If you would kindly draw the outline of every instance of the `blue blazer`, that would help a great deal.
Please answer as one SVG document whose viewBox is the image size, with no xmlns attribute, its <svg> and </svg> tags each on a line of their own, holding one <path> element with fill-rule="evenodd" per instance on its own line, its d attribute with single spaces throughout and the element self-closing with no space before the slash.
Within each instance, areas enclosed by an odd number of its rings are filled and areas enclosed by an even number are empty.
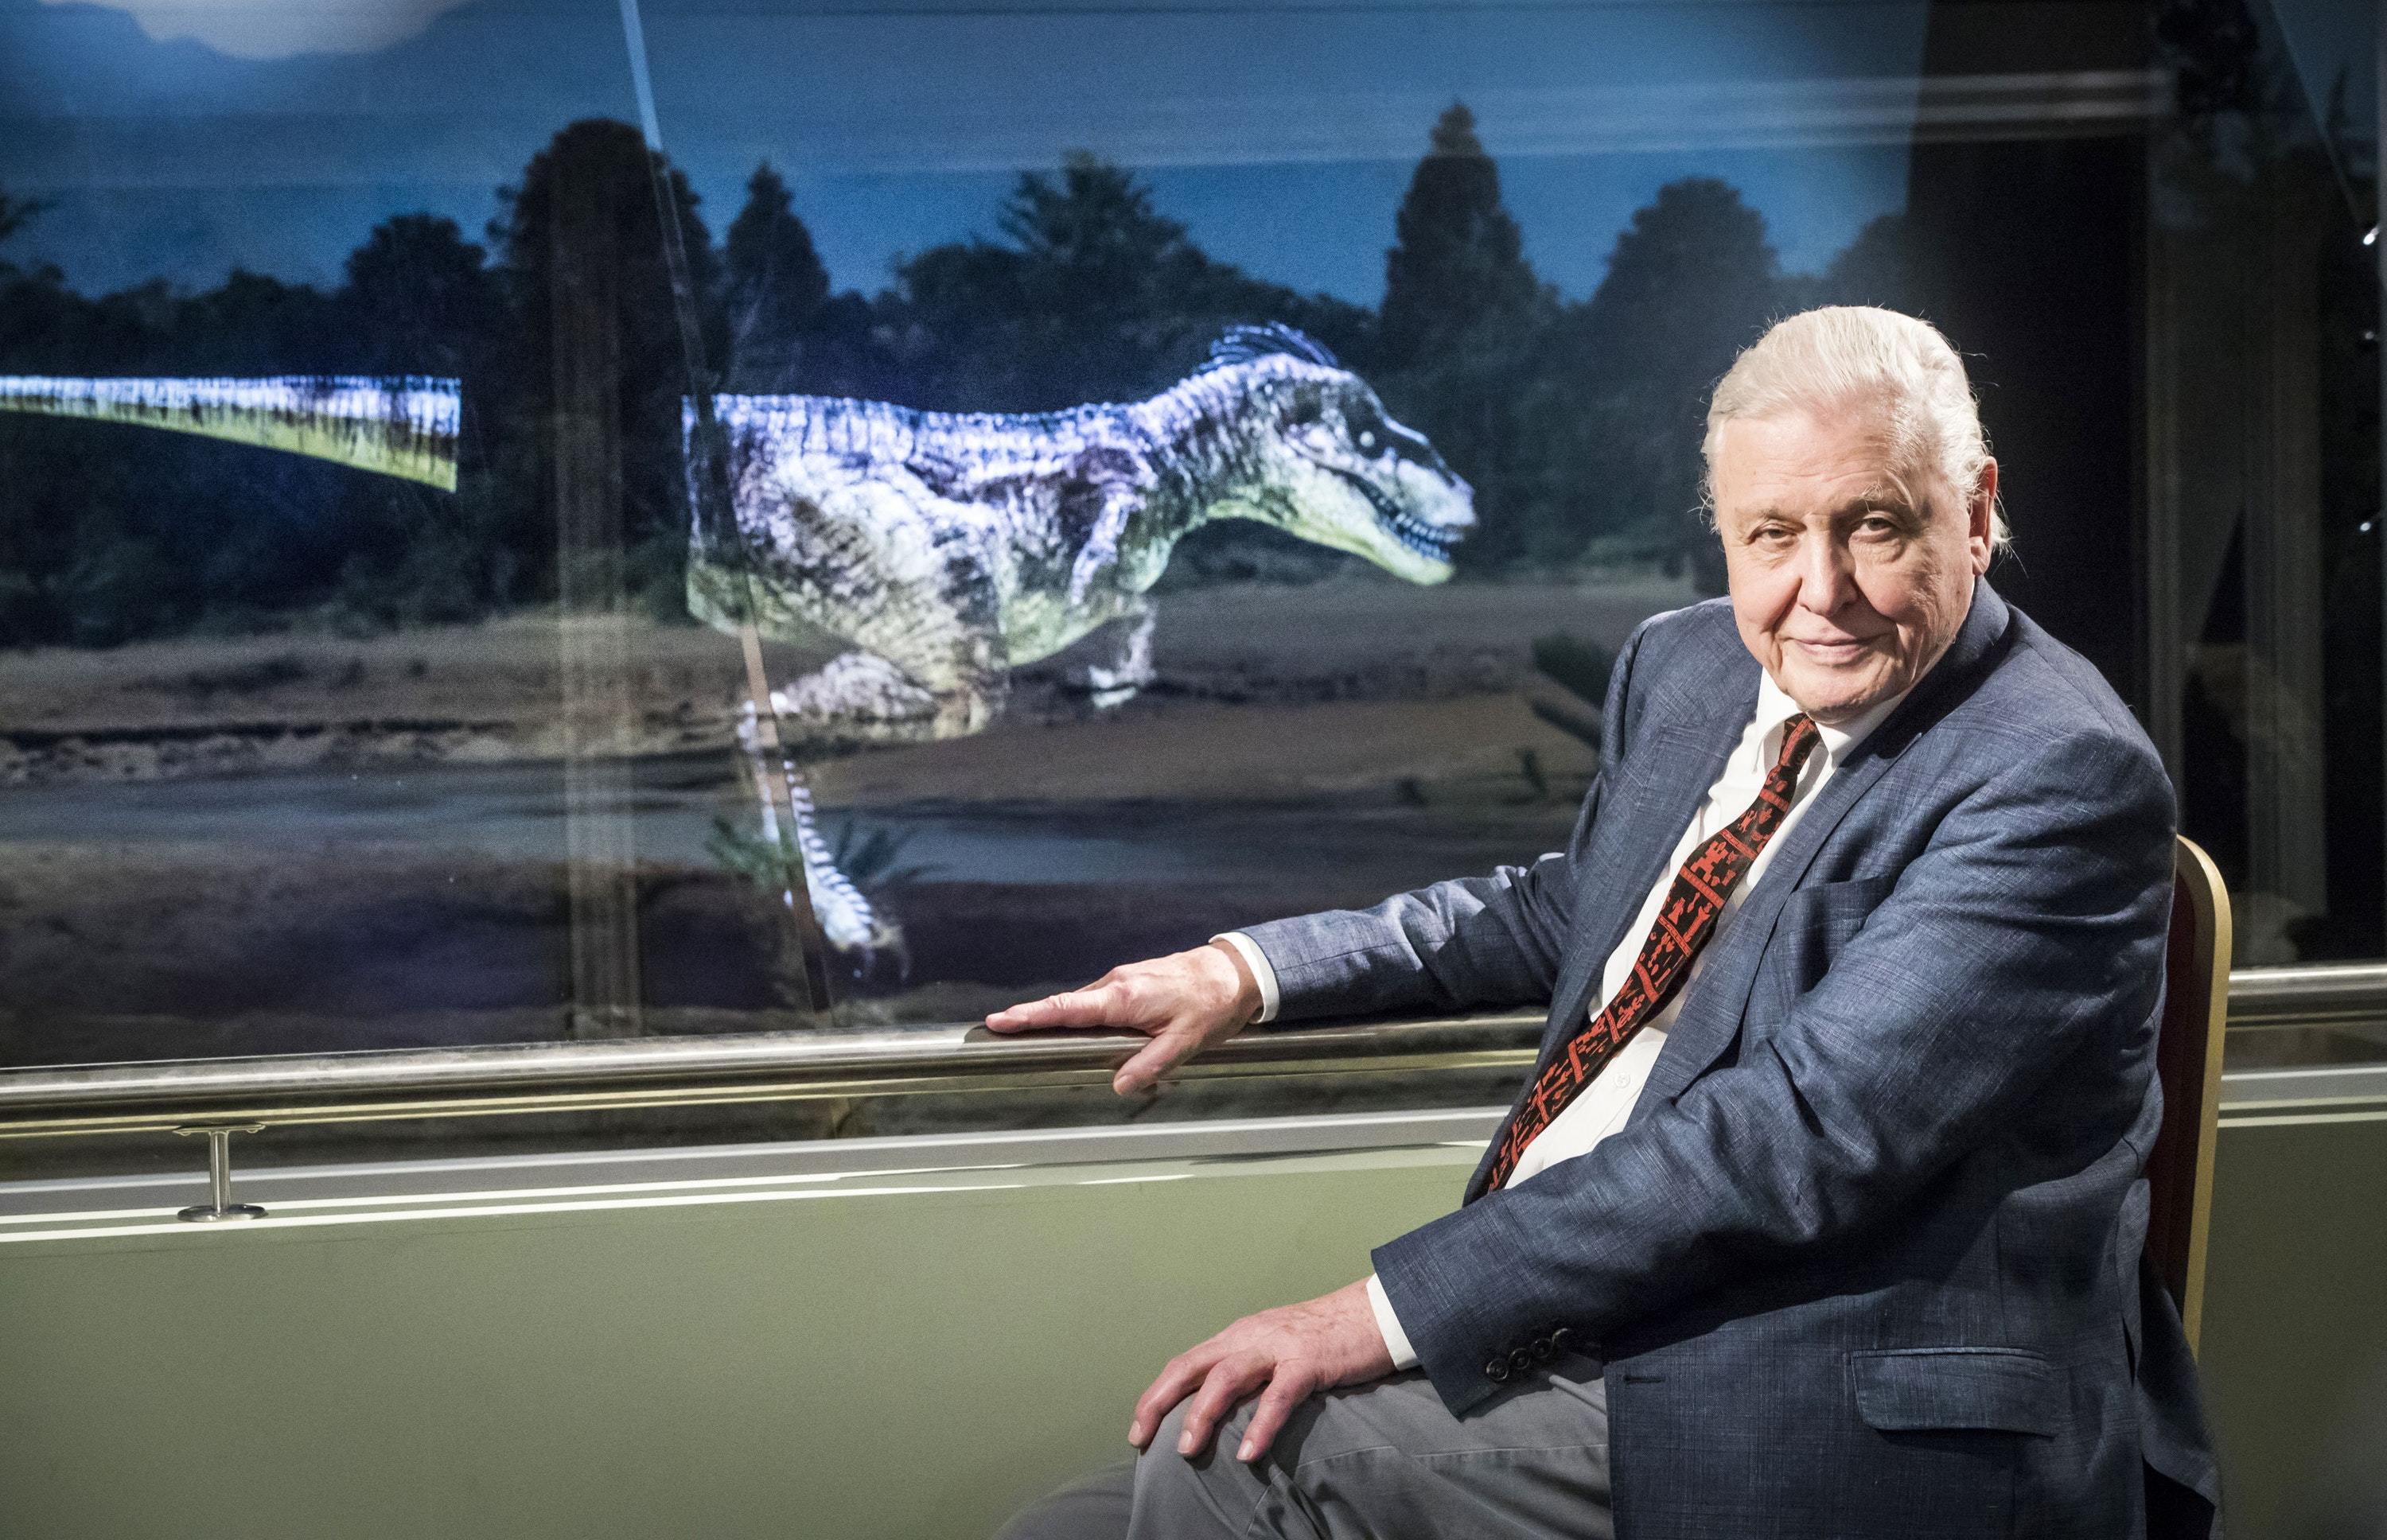
<svg viewBox="0 0 2387 1540">
<path fill-rule="evenodd" d="M 1783 842 L 1694 980 L 1627 1127 L 1592 1151 L 1388 1243 L 1373 1254 L 1378 1275 L 1437 1393 L 1456 1414 L 1534 1382 L 1556 1346 L 1582 1346 L 1606 1361 L 1616 1530 L 1621 1537 L 2081 1536 L 2216 1532 L 2217 1480 L 2179 1319 L 2141 1258 L 2148 1200 L 2141 1170 L 2161 1110 L 2153 1061 L 2172 875 L 2173 795 L 2153 745 L 2095 669 L 1978 582 L 1963 627 L 1936 667 L 1838 769 Z M 1724 600 L 1648 619 L 1622 650 L 1608 689 L 1603 762 L 1564 852 L 1345 911 L 1252 928 L 1282 989 L 1282 1017 L 1551 1003 L 1545 1061 L 1583 1020 L 1601 971 L 1753 712 L 1759 674 Z"/>
</svg>

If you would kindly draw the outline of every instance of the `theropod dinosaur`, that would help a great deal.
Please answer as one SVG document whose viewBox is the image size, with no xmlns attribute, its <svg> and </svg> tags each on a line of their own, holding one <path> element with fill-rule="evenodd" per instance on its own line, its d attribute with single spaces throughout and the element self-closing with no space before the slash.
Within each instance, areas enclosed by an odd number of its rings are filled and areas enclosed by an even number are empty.
<svg viewBox="0 0 2387 1540">
<path fill-rule="evenodd" d="M 453 491 L 458 484 L 457 449 L 461 410 L 461 381 L 415 377 L 308 376 L 238 378 L 0 376 L 0 410 L 95 421 L 183 432 L 322 459 Z M 807 873 L 807 885 L 827 936 L 844 950 L 865 953 L 893 940 L 856 889 L 840 875 L 815 829 L 808 791 L 798 782 L 790 786 L 793 844 Z M 744 738 L 752 742 L 751 705 Z"/>
<path fill-rule="evenodd" d="M 0 410 L 109 422 L 189 433 L 301 454 L 455 491 L 461 398 L 459 380 L 417 377 L 287 376 L 266 378 L 78 378 L 0 375 Z"/>
<path fill-rule="evenodd" d="M 301 375 L 261 378 L 19 376 L 0 376 L 0 411 L 87 420 L 187 433 L 317 458 L 455 491 L 458 484 L 457 451 L 461 412 L 461 383 L 456 379 Z M 794 837 L 825 930 L 842 949 L 864 952 L 889 940 L 860 893 L 840 877 L 813 827 L 809 796 L 800 783 L 789 788 Z"/>
<path fill-rule="evenodd" d="M 1181 536 L 1215 518 L 1252 519 L 1323 546 L 1352 551 L 1419 584 L 1447 578 L 1451 550 L 1473 523 L 1471 492 L 1420 435 L 1389 419 L 1372 390 L 1318 344 L 1288 327 L 1231 327 L 1196 373 L 1148 400 L 1028 415 L 922 413 L 883 403 L 805 397 L 716 397 L 715 410 L 726 435 L 734 530 L 709 536 L 700 518 L 690 544 L 688 586 L 691 612 L 734 632 L 748 606 L 766 635 L 842 640 L 851 650 L 770 696 L 773 714 L 810 741 L 913 742 L 979 731 L 1003 706 L 1010 667 L 1042 659 L 1105 627 L 1109 655 L 1083 671 L 1097 705 L 1117 706 L 1151 680 L 1149 589 Z M 455 380 L 293 376 L 266 379 L 74 379 L 0 376 L 0 409 L 185 431 L 309 455 L 453 490 L 461 389 Z M 841 951 L 864 955 L 899 944 L 900 933 L 835 866 L 799 777 L 790 777 L 792 837 L 824 933 Z M 764 741 L 750 702 L 739 736 L 759 771 Z M 780 839 L 766 796 L 765 836 Z"/>
<path fill-rule="evenodd" d="M 846 644 L 828 663 L 770 695 L 786 739 L 818 744 L 926 741 L 980 731 L 1004 706 L 1010 668 L 1047 657 L 1101 629 L 1107 656 L 1083 671 L 1097 706 L 1117 706 L 1151 681 L 1152 587 L 1180 538 L 1214 519 L 1252 519 L 1316 544 L 1357 553 L 1417 584 L 1448 577 L 1454 548 L 1474 523 L 1471 491 L 1422 436 L 1388 417 L 1374 391 L 1317 342 L 1286 326 L 1231 327 L 1195 373 L 1147 400 L 1027 415 L 928 413 L 878 402 L 802 396 L 717 396 L 734 531 L 693 530 L 687 580 L 690 612 L 731 632 L 750 616 L 765 636 Z M 795 833 L 822 928 L 841 950 L 865 953 L 896 942 L 897 931 L 837 869 L 800 799 Z M 758 774 L 768 762 L 751 704 L 740 735 Z M 778 836 L 765 798 L 765 834 Z M 698 431 L 692 402 L 683 426 Z"/>
<path fill-rule="evenodd" d="M 259 378 L 0 376 L 0 410 L 178 431 L 308 456 L 455 491 L 458 484 L 457 452 L 461 413 L 461 382 L 438 378 L 297 375 Z M 823 896 L 840 901 L 828 913 L 829 933 L 847 949 L 865 949 L 874 936 L 872 917 L 860 894 L 838 876 Z M 796 848 L 802 854 L 809 890 L 821 895 L 825 884 L 810 874 L 837 871 L 813 827 L 809 795 L 800 784 L 790 788 Z"/>
</svg>

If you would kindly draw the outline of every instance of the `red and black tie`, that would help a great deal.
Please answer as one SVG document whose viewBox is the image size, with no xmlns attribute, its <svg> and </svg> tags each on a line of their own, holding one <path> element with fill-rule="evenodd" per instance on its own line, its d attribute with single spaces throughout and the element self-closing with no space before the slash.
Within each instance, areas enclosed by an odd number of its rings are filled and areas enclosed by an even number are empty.
<svg viewBox="0 0 2387 1540">
<path fill-rule="evenodd" d="M 1698 954 L 1711 938 L 1728 896 L 1789 813 L 1798 778 L 1820 735 L 1812 720 L 1801 713 L 1787 721 L 1779 755 L 1749 809 L 1696 850 L 1678 871 L 1631 972 L 1613 997 L 1546 1067 L 1509 1120 L 1484 1192 L 1505 1184 L 1524 1150 L 1592 1080 L 1623 1045 L 1680 991 Z"/>
</svg>

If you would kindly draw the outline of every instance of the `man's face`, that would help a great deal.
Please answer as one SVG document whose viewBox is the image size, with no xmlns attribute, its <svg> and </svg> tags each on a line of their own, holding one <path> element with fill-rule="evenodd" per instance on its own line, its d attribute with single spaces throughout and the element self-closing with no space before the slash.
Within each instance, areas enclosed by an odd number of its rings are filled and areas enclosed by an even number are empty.
<svg viewBox="0 0 2387 1540">
<path fill-rule="evenodd" d="M 1913 686 L 1937 662 L 1968 613 L 1975 577 L 1989 567 L 1996 468 L 1992 461 L 1970 499 L 1961 499 L 1936 471 L 1893 465 L 1878 412 L 1858 410 L 1818 417 L 1805 413 L 1728 422 L 1717 435 L 1711 480 L 1737 628 L 1745 644 L 1781 688 L 1820 724 L 1839 724 Z"/>
</svg>

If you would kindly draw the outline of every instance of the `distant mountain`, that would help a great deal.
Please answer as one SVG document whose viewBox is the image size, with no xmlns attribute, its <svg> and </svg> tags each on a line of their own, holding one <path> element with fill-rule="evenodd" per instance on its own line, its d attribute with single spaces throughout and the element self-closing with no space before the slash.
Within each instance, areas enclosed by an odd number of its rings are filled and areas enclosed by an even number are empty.
<svg viewBox="0 0 2387 1540">
<path fill-rule="evenodd" d="M 205 285 L 236 264 L 296 279 L 328 280 L 376 220 L 422 208 L 455 217 L 474 236 L 495 210 L 493 195 L 562 123 L 583 116 L 635 114 L 616 6 L 595 0 L 524 11 L 479 3 L 436 19 L 422 35 L 377 52 L 258 61 L 230 57 L 194 40 L 152 41 L 129 15 L 95 5 L 0 0 L 0 185 L 55 203 L 9 249 L 13 259 L 56 261 L 82 288 L 107 291 L 156 276 Z"/>
<path fill-rule="evenodd" d="M 149 38 L 129 14 L 89 4 L 44 5 L 36 0 L 0 0 L 0 103 L 6 103 L 6 119 L 185 111 L 234 102 L 258 90 L 277 68 L 228 57 L 193 40 L 158 43 Z M 0 166 L 16 158 L 9 148 L 0 145 Z"/>
<path fill-rule="evenodd" d="M 155 42 L 123 11 L 89 4 L 46 5 L 38 0 L 0 0 L 0 95 L 8 118 L 225 112 L 352 114 L 435 110 L 551 118 L 562 104 L 615 109 L 629 102 L 629 82 L 617 6 L 603 0 L 559 0 L 533 10 L 479 0 L 442 15 L 417 36 L 376 52 L 254 60 L 231 57 L 192 39 Z"/>
</svg>

